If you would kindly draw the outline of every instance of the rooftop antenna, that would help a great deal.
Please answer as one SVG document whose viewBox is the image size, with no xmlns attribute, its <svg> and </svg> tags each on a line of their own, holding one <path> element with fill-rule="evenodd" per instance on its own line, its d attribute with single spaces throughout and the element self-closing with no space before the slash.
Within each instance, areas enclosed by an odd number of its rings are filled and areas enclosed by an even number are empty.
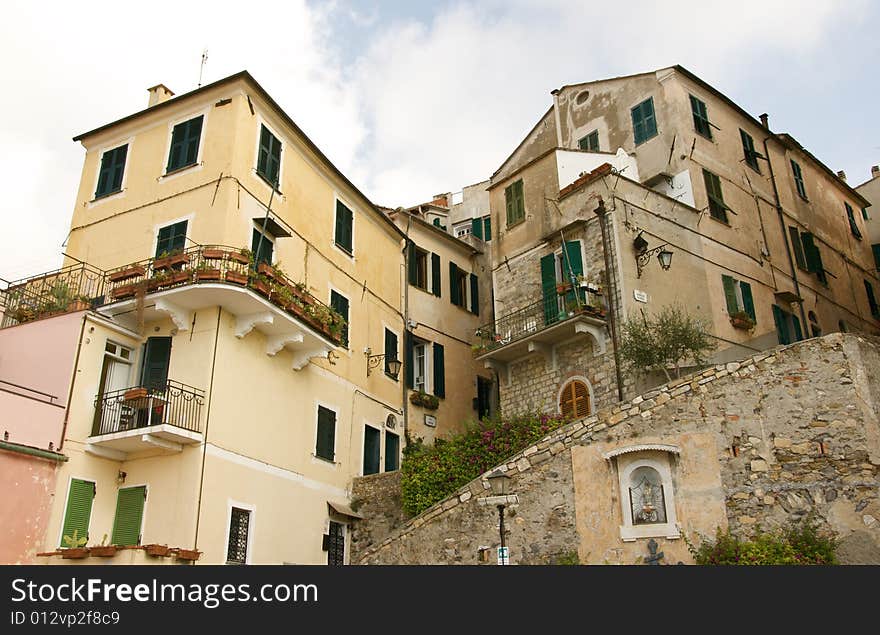
<svg viewBox="0 0 880 635">
<path fill-rule="evenodd" d="M 201 58 L 200 71 L 199 78 L 198 87 L 201 87 L 202 83 L 202 76 L 204 68 L 208 59 L 208 50 L 204 48 Z"/>
</svg>

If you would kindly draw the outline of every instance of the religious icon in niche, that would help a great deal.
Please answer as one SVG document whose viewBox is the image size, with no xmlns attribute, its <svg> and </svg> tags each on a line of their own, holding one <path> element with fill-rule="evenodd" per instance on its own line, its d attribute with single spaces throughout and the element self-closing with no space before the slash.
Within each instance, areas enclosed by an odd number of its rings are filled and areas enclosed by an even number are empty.
<svg viewBox="0 0 880 635">
<path fill-rule="evenodd" d="M 665 499 L 660 474 L 653 468 L 643 465 L 632 472 L 629 491 L 633 525 L 666 523 Z"/>
</svg>

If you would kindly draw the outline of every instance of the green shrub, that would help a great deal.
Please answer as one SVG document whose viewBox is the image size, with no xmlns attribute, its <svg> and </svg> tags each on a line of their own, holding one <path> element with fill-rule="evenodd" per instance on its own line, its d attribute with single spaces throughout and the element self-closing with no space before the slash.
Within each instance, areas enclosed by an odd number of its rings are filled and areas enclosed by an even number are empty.
<svg viewBox="0 0 880 635">
<path fill-rule="evenodd" d="M 408 441 L 401 467 L 401 484 L 403 507 L 407 514 L 415 516 L 486 471 L 527 447 L 564 423 L 560 417 L 540 414 L 531 414 L 504 419 L 487 420 L 470 424 L 465 432 L 446 439 L 436 439 L 434 446 L 427 446 L 419 442 Z"/>
<path fill-rule="evenodd" d="M 794 525 L 784 530 L 771 533 L 760 533 L 751 540 L 743 540 L 732 535 L 727 531 L 717 530 L 715 541 L 704 540 L 698 548 L 687 540 L 688 547 L 696 563 L 700 565 L 827 565 L 838 564 L 835 552 L 837 544 L 836 539 L 819 534 L 815 521 L 807 520 L 798 525 Z"/>
</svg>

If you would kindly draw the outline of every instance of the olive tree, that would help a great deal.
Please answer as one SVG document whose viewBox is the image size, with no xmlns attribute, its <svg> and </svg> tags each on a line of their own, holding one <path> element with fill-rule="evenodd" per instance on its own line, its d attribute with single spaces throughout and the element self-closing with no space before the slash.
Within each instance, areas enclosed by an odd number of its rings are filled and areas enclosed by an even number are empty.
<svg viewBox="0 0 880 635">
<path fill-rule="evenodd" d="M 643 374 L 652 371 L 662 371 L 669 382 L 673 379 L 669 371 L 670 366 L 675 368 L 675 379 L 680 377 L 682 363 L 686 361 L 693 365 L 701 365 L 705 363 L 707 354 L 716 347 L 714 343 L 707 333 L 707 325 L 702 318 L 690 316 L 678 305 L 667 305 L 654 314 L 649 316 L 642 312 L 638 315 L 631 315 L 622 327 L 620 354 L 622 359 L 629 369 Z"/>
</svg>

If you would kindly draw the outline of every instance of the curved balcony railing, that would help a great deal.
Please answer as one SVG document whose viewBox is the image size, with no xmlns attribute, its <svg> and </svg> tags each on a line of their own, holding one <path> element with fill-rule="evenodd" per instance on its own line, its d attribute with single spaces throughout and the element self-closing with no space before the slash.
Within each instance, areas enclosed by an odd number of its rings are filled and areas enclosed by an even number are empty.
<svg viewBox="0 0 880 635">
<path fill-rule="evenodd" d="M 200 414 L 205 396 L 204 391 L 182 383 L 170 380 L 160 386 L 136 386 L 97 395 L 95 402 L 95 415 L 92 432 L 92 436 L 97 436 L 162 425 L 170 425 L 196 433 L 200 433 Z"/>
<path fill-rule="evenodd" d="M 345 320 L 341 315 L 308 292 L 305 286 L 290 279 L 278 267 L 265 263 L 255 263 L 249 250 L 220 245 L 198 245 L 173 253 L 132 263 L 106 272 L 83 263 L 57 271 L 8 284 L 6 289 L 0 291 L 4 313 L 0 328 L 59 313 L 97 307 L 176 287 L 205 283 L 226 284 L 249 288 L 338 345 L 343 339 Z"/>
</svg>

